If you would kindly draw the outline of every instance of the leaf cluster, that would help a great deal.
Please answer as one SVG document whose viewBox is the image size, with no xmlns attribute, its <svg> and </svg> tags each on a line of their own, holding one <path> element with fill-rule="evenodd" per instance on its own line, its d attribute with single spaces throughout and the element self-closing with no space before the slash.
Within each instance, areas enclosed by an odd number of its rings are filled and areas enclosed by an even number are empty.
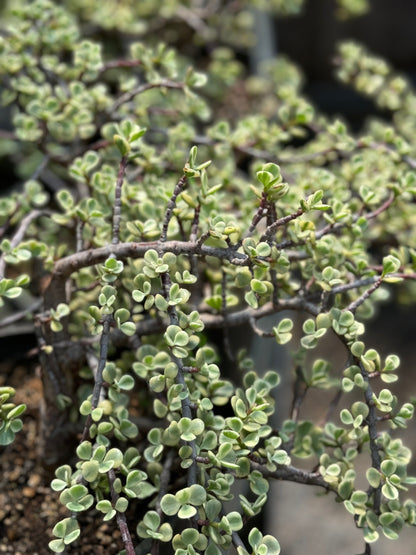
<svg viewBox="0 0 416 555">
<path fill-rule="evenodd" d="M 135 552 L 129 528 L 134 527 L 145 547 L 169 542 L 178 555 L 202 552 L 217 555 L 234 546 L 239 554 L 279 554 L 279 541 L 253 527 L 245 547 L 238 533 L 266 506 L 271 478 L 317 485 L 329 492 L 352 514 L 368 546 L 381 533 L 394 540 L 404 525 L 415 525 L 416 503 L 402 496 L 416 480 L 408 474 L 411 452 L 393 432 L 405 428 L 415 412 L 413 402 L 401 403 L 388 386 L 396 380 L 400 361 L 396 355 L 383 356 L 365 341 L 364 329 L 379 303 L 389 297 L 394 285 L 410 300 L 416 284 L 414 90 L 384 62 L 349 42 L 339 48 L 339 77 L 394 113 L 390 121 L 371 122 L 367 136 L 355 135 L 344 122 L 320 115 L 302 94 L 300 73 L 290 61 L 279 59 L 270 63 L 263 76 L 247 82 L 247 95 L 260 110 L 231 121 L 214 117 L 224 84 L 231 86 L 243 70 L 229 48 L 214 48 L 205 75 L 191 68 L 184 53 L 149 39 L 153 21 L 159 21 L 163 39 L 166 21 L 175 15 L 189 24 L 189 11 L 180 2 L 120 2 L 109 18 L 112 1 L 96 5 L 90 2 L 20 2 L 6 13 L 6 39 L 0 38 L 0 77 L 3 103 L 12 107 L 13 130 L 3 150 L 16 166 L 23 187 L 0 200 L 0 303 L 7 310 L 16 299 L 38 301 L 12 320 L 30 317 L 37 329 L 46 403 L 53 417 L 64 414 L 83 428 L 74 464 L 59 466 L 51 486 L 71 515 L 56 524 L 50 550 L 61 553 L 82 534 L 77 518 L 80 513 L 94 509 L 119 526 L 127 553 Z M 224 375 L 218 348 L 210 343 L 209 329 L 221 328 L 226 340 L 229 328 L 243 323 L 262 338 L 292 348 L 294 392 L 291 411 L 275 426 L 276 398 L 280 367 L 262 373 L 244 353 L 233 353 L 239 387 Z M 217 29 L 215 12 L 194 12 L 197 29 L 212 39 L 226 33 L 228 46 L 251 32 L 248 7 L 265 3 L 247 1 L 238 17 L 230 17 L 227 6 Z M 0 444 L 10 443 L 22 426 L 23 405 L 14 406 L 12 387 L 0 387 Z M 303 415 L 303 400 L 315 390 L 330 391 L 342 404 L 332 403 L 333 419 L 323 424 Z M 83 20 L 126 37 L 121 58 L 113 58 L 99 37 L 89 36 Z M 318 350 L 331 337 L 347 361 L 343 368 L 334 367 Z M 303 2 L 277 1 L 265 4 L 281 12 L 295 13 Z M 48 277 L 46 288 L 31 298 L 38 265 Z M 340 2 L 339 6 L 356 13 L 365 9 L 365 2 Z M 366 454 L 368 465 L 361 477 L 356 463 L 358 453 Z M 145 511 L 138 521 L 133 509 L 135 500 L 145 500 Z M 295 458 L 308 459 L 309 472 L 291 465 Z M 270 330 L 262 329 L 264 316 L 274 317 Z M 244 482 L 247 490 L 238 494 L 236 483 Z"/>
</svg>

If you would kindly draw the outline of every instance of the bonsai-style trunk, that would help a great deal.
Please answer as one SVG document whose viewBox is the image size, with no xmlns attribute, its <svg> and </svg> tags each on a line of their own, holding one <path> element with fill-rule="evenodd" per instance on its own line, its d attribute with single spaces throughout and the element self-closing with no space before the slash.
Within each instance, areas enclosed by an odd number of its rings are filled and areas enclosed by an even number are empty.
<svg viewBox="0 0 416 555">
<path fill-rule="evenodd" d="M 39 348 L 43 391 L 43 398 L 40 410 L 40 429 L 39 456 L 44 466 L 55 466 L 66 460 L 73 451 L 76 439 L 76 424 L 70 416 L 71 410 L 75 399 L 74 378 L 85 361 L 85 350 L 79 342 L 72 342 L 68 330 L 68 318 L 61 319 L 62 331 L 52 332 L 48 315 L 50 309 L 54 309 L 61 303 L 66 303 L 66 278 L 53 276 L 44 292 L 44 317 L 38 318 L 36 329 Z"/>
</svg>

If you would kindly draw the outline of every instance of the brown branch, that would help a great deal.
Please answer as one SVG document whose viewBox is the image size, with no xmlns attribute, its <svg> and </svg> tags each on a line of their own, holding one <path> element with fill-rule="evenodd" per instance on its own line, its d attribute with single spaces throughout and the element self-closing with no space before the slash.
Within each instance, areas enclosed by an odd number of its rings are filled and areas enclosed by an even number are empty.
<svg viewBox="0 0 416 555">
<path fill-rule="evenodd" d="M 295 380 L 293 390 L 293 395 L 291 407 L 290 411 L 291 419 L 298 423 L 300 413 L 300 409 L 303 402 L 308 391 L 309 387 L 305 380 L 302 370 L 301 366 L 296 366 L 295 371 Z"/>
<path fill-rule="evenodd" d="M 126 552 L 126 555 L 135 555 L 135 548 L 134 548 L 131 536 L 126 519 L 125 514 L 118 511 L 116 511 L 116 518 Z M 108 471 L 108 477 L 111 497 L 112 501 L 112 505 L 115 506 L 119 497 L 114 487 L 114 483 L 116 478 L 115 473 L 113 469 Z"/>
<path fill-rule="evenodd" d="M 6 327 L 15 323 L 29 315 L 33 315 L 38 309 L 42 303 L 42 299 L 37 299 L 31 304 L 26 308 L 20 311 L 14 313 L 4 318 L 0 322 L 0 329 Z"/>
<path fill-rule="evenodd" d="M 23 239 L 31 223 L 40 216 L 47 215 L 50 213 L 48 210 L 33 210 L 24 217 L 20 223 L 19 227 L 13 236 L 10 240 L 10 246 L 13 248 L 19 245 L 19 244 Z M 0 279 L 4 277 L 5 267 L 6 263 L 4 259 L 4 253 L 0 255 Z"/>
<path fill-rule="evenodd" d="M 376 276 L 371 276 L 373 277 L 359 279 L 355 281 L 337 286 L 332 289 L 329 293 L 332 295 L 344 293 L 350 290 L 356 289 L 370 285 L 372 285 L 379 278 Z"/>
<path fill-rule="evenodd" d="M 211 256 L 226 260 L 235 265 L 249 265 L 250 261 L 248 256 L 239 252 L 233 247 L 224 248 L 199 245 L 195 242 L 171 240 L 161 244 L 159 241 L 139 242 L 120 243 L 116 245 L 108 245 L 72 254 L 57 261 L 54 268 L 52 279 L 65 279 L 75 272 L 83 268 L 92 266 L 106 260 L 111 253 L 119 260 L 129 258 L 138 258 L 143 257 L 146 251 L 153 248 L 162 252 L 171 252 L 178 255 L 183 254 L 197 254 L 203 256 Z"/>
<path fill-rule="evenodd" d="M 364 392 L 365 400 L 369 409 L 369 413 L 366 419 L 367 426 L 368 426 L 370 450 L 371 455 L 372 467 L 380 471 L 381 465 L 381 459 L 377 442 L 378 437 L 376 409 L 373 398 L 374 394 L 372 389 L 370 386 L 368 374 L 364 367 L 359 359 L 355 359 L 355 363 L 359 366 L 362 375 L 367 385 Z M 373 489 L 374 497 L 374 510 L 376 514 L 380 514 L 381 494 L 382 485 L 380 482 L 379 486 Z"/>
<path fill-rule="evenodd" d="M 184 366 L 182 359 L 178 358 L 171 352 L 171 358 L 178 368 L 176 379 L 176 383 L 181 385 L 186 395 L 181 401 L 182 412 L 182 416 L 192 420 L 193 416 L 193 406 L 191 401 L 188 387 L 185 380 L 183 368 Z M 193 461 L 191 465 L 188 469 L 188 486 L 190 486 L 197 483 L 197 468 L 195 458 L 197 455 L 197 451 L 195 441 L 189 441 L 188 444 L 192 449 L 192 453 Z M 168 272 L 166 272 L 161 274 L 161 279 L 163 290 L 163 294 L 166 300 L 169 301 L 169 293 L 171 286 L 171 281 Z M 175 306 L 170 305 L 167 309 L 169 317 L 169 324 L 179 326 L 179 319 Z"/>
<path fill-rule="evenodd" d="M 302 208 L 300 208 L 294 213 L 288 215 L 277 220 L 270 225 L 269 225 L 260 239 L 260 241 L 264 241 L 270 239 L 270 238 L 276 230 L 279 227 L 283 226 L 302 215 L 304 212 Z"/>
<path fill-rule="evenodd" d="M 182 192 L 187 182 L 187 178 L 184 174 L 179 180 L 175 187 L 167 206 L 161 234 L 158 244 L 158 252 L 161 253 L 161 248 L 166 241 L 169 223 L 172 217 L 178 195 Z M 193 418 L 193 413 L 189 390 L 184 375 L 184 364 L 182 359 L 177 357 L 171 352 L 171 359 L 176 365 L 178 370 L 176 378 L 176 383 L 181 385 L 186 395 L 181 401 L 182 412 L 182 416 L 191 419 Z M 195 459 L 197 455 L 196 443 L 193 440 L 188 442 L 192 450 L 193 461 L 187 472 L 187 480 L 188 486 L 195 484 L 197 480 L 197 467 Z M 169 295 L 172 283 L 169 272 L 165 272 L 160 275 L 164 299 L 169 302 Z M 170 325 L 179 326 L 179 318 L 175 305 L 169 305 L 167 309 Z"/>
<path fill-rule="evenodd" d="M 262 330 L 257 324 L 256 322 L 256 318 L 253 316 L 249 318 L 249 323 L 252 329 L 255 333 L 261 337 L 266 338 L 271 338 L 275 335 L 273 331 Z"/>
<path fill-rule="evenodd" d="M 175 11 L 175 16 L 182 21 L 196 32 L 200 38 L 202 37 L 206 40 L 212 40 L 211 32 L 211 28 L 205 22 L 195 9 L 194 5 L 191 10 L 183 5 L 179 4 Z"/>
<path fill-rule="evenodd" d="M 112 319 L 112 315 L 108 315 L 104 317 L 103 326 L 100 342 L 100 354 L 97 369 L 95 376 L 91 405 L 91 410 L 95 409 L 99 402 L 102 386 L 103 388 L 103 372 L 107 361 L 107 357 L 109 341 L 109 335 Z M 84 427 L 83 434 L 80 443 L 89 439 L 89 432 L 92 422 L 91 412 L 87 418 Z"/>
<path fill-rule="evenodd" d="M 133 99 L 135 96 L 139 95 L 148 90 L 156 88 L 180 89 L 184 89 L 184 85 L 170 80 L 161 80 L 160 82 L 154 83 L 148 83 L 140 85 L 134 89 L 125 93 L 115 100 L 115 101 L 111 107 L 111 113 L 117 110 L 121 105 L 126 103 Z"/>
<path fill-rule="evenodd" d="M 253 233 L 261 219 L 266 216 L 268 209 L 267 195 L 264 191 L 262 194 L 262 198 L 259 206 L 253 218 L 247 233 L 246 237 L 250 236 Z"/>
<path fill-rule="evenodd" d="M 388 209 L 395 199 L 395 195 L 393 194 L 381 205 L 375 210 L 365 215 L 365 218 L 368 220 L 375 218 L 381 214 L 383 212 Z M 354 219 L 358 219 L 358 217 Z"/>
<path fill-rule="evenodd" d="M 315 232 L 315 241 L 321 238 L 325 235 L 331 232 L 336 233 L 351 224 L 347 223 L 337 223 L 331 222 L 321 229 Z M 375 218 L 388 209 L 395 199 L 395 195 L 391 195 L 382 205 L 375 210 L 364 215 L 365 218 L 369 220 Z M 305 244 L 308 239 L 306 238 L 299 241 L 287 240 L 282 241 L 276 245 L 278 249 L 282 249 L 294 246 L 299 247 Z M 353 217 L 352 222 L 355 223 L 363 214 L 358 214 Z M 278 221 L 276 221 L 274 225 L 276 225 Z M 263 234 L 262 241 L 265 236 Z M 291 215 L 285 217 L 287 218 Z"/>
<path fill-rule="evenodd" d="M 261 472 L 264 478 L 296 482 L 301 484 L 318 486 L 323 488 L 328 491 L 335 491 L 331 485 L 323 479 L 320 473 L 316 472 L 311 472 L 288 465 L 289 466 L 282 465 L 277 467 L 277 469 L 273 471 L 269 470 L 262 464 L 256 461 L 251 460 L 250 463 L 252 469 Z"/>
<path fill-rule="evenodd" d="M 176 206 L 176 202 L 177 198 L 181 192 L 185 189 L 187 182 L 187 176 L 183 175 L 179 180 L 175 187 L 171 197 L 167 205 L 166 209 L 162 228 L 162 232 L 159 241 L 162 243 L 166 242 L 167 236 L 167 232 L 169 224 L 173 215 L 173 211 Z"/>
<path fill-rule="evenodd" d="M 126 60 L 120 59 L 122 60 L 112 60 L 107 62 L 100 68 L 99 73 L 101 74 L 107 71 L 112 69 L 127 68 L 135 67 L 143 65 L 141 60 Z"/>
<path fill-rule="evenodd" d="M 119 235 L 121 219 L 121 197 L 122 187 L 124 179 L 126 168 L 128 161 L 127 156 L 122 156 L 119 166 L 118 176 L 116 184 L 114 205 L 113 212 L 113 228 L 112 245 L 117 245 L 119 242 Z"/>
<path fill-rule="evenodd" d="M 372 467 L 380 471 L 381 465 L 381 459 L 379 449 L 377 443 L 378 435 L 377 424 L 378 420 L 376 412 L 376 408 L 373 397 L 374 397 L 374 393 L 370 385 L 370 379 L 369 374 L 364 367 L 360 358 L 355 356 L 351 353 L 350 348 L 345 337 L 336 333 L 337 336 L 345 347 L 352 363 L 353 364 L 360 368 L 360 372 L 366 384 L 364 391 L 364 398 L 369 410 L 368 416 L 362 424 L 368 426 L 370 452 Z M 374 512 L 379 515 L 380 511 L 381 499 L 381 492 L 382 484 L 380 483 L 378 487 L 375 488 L 371 487 L 369 492 L 374 494 Z"/>
<path fill-rule="evenodd" d="M 344 310 L 348 310 L 354 313 L 360 305 L 364 303 L 371 295 L 372 293 L 380 287 L 383 281 L 383 277 L 381 275 L 370 288 L 366 290 L 363 294 L 354 301 L 347 306 Z"/>
</svg>

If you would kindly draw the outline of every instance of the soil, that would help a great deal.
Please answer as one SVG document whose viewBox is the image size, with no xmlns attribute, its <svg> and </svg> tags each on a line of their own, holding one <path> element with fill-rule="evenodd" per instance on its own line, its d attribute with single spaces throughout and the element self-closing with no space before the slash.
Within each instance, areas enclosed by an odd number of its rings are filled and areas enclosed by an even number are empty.
<svg viewBox="0 0 416 555">
<path fill-rule="evenodd" d="M 24 425 L 13 443 L 0 449 L 0 555 L 4 553 L 16 555 L 51 555 L 48 544 L 53 537 L 52 530 L 55 524 L 63 518 L 69 516 L 66 508 L 59 503 L 59 493 L 54 492 L 49 486 L 52 475 L 39 464 L 37 451 L 39 407 L 42 393 L 41 381 L 36 374 L 36 367 L 28 365 L 11 366 L 3 363 L 0 367 L 0 386 L 6 383 L 16 389 L 15 402 L 27 404 L 27 411 L 23 414 Z M 123 549 L 120 533 L 115 522 L 103 523 L 102 517 L 90 510 L 86 516 L 79 519 L 82 532 L 79 540 L 68 548 L 66 553 L 104 555 L 113 555 Z"/>
</svg>

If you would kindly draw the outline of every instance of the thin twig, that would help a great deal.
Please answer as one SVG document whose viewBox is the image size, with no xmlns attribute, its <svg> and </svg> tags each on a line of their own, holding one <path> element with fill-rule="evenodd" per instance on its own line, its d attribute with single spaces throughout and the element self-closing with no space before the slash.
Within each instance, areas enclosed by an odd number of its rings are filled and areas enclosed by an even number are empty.
<svg viewBox="0 0 416 555">
<path fill-rule="evenodd" d="M 210 235 L 209 231 L 204 231 L 197 240 L 195 244 L 199 252 L 205 241 L 206 240 L 210 237 Z"/>
<path fill-rule="evenodd" d="M 274 306 L 277 306 L 279 302 L 279 298 L 278 291 L 279 287 L 276 269 L 272 265 L 269 270 L 270 274 L 270 280 L 272 284 L 273 288 L 272 293 L 272 302 Z M 274 225 L 278 218 L 277 217 L 276 206 L 274 202 L 268 201 L 267 218 L 267 227 Z M 269 238 L 268 242 L 271 244 L 271 240 Z"/>
<path fill-rule="evenodd" d="M 202 298 L 202 290 L 199 284 L 199 279 L 198 262 L 196 254 L 191 254 L 189 257 L 191 273 L 196 277 L 196 283 L 192 287 L 192 291 L 194 294 L 194 298 L 198 300 L 198 303 Z M 201 205 L 202 204 L 198 203 L 194 210 L 194 215 L 193 220 L 191 226 L 191 230 L 189 239 L 192 243 L 197 241 L 200 216 Z"/>
<path fill-rule="evenodd" d="M 101 390 L 103 386 L 103 372 L 107 361 L 107 357 L 109 342 L 109 335 L 112 319 L 112 315 L 106 315 L 103 319 L 103 328 L 100 341 L 100 353 L 95 377 L 91 403 L 91 410 L 95 409 L 98 405 L 100 398 Z M 88 416 L 84 426 L 81 442 L 89 439 L 89 432 L 92 422 L 91 412 Z"/>
<path fill-rule="evenodd" d="M 99 69 L 99 73 L 101 74 L 107 71 L 112 69 L 127 68 L 135 67 L 143 65 L 141 60 L 127 60 L 121 59 L 119 60 L 113 60 L 109 61 L 102 65 L 103 66 Z"/>
<path fill-rule="evenodd" d="M 361 304 L 362 304 L 370 297 L 372 293 L 380 287 L 383 281 L 383 277 L 381 275 L 374 284 L 368 289 L 359 297 L 354 301 L 349 304 L 344 310 L 348 310 L 354 313 L 358 308 Z"/>
<path fill-rule="evenodd" d="M 161 234 L 158 244 L 159 252 L 161 252 L 161 248 L 166 241 L 168 228 L 176 203 L 177 197 L 183 190 L 187 182 L 187 178 L 184 174 L 179 180 L 175 187 L 167 206 Z M 182 411 L 182 416 L 186 418 L 193 419 L 193 414 L 192 405 L 188 388 L 185 378 L 184 365 L 182 360 L 171 353 L 171 358 L 178 368 L 176 379 L 177 384 L 181 385 L 186 395 L 181 401 Z M 196 443 L 193 441 L 188 442 L 192 450 L 192 456 L 193 460 L 191 465 L 188 469 L 188 486 L 195 484 L 197 480 L 197 467 L 195 459 L 197 455 Z M 168 272 L 165 272 L 160 275 L 163 294 L 164 298 L 168 301 L 171 287 L 171 280 Z M 175 305 L 169 305 L 167 309 L 170 325 L 179 326 L 179 318 Z"/>
<path fill-rule="evenodd" d="M 270 225 L 267 228 L 260 239 L 260 241 L 265 241 L 271 238 L 273 234 L 277 229 L 279 227 L 283 226 L 302 215 L 304 211 L 301 207 L 294 213 L 290 214 L 275 221 Z"/>
<path fill-rule="evenodd" d="M 323 488 L 328 491 L 335 491 L 331 485 L 323 479 L 320 473 L 316 472 L 311 472 L 288 465 L 279 465 L 276 470 L 273 471 L 268 469 L 261 463 L 256 461 L 250 460 L 251 469 L 261 472 L 264 478 L 288 481 L 304 484 L 318 486 Z"/>
<path fill-rule="evenodd" d="M 193 5 L 191 10 L 183 5 L 179 4 L 175 11 L 175 16 L 179 18 L 182 21 L 190 27 L 197 33 L 200 38 L 204 38 L 206 40 L 212 40 L 211 29 L 199 15 L 194 6 Z"/>
<path fill-rule="evenodd" d="M 353 364 L 360 368 L 360 372 L 365 382 L 366 386 L 364 389 L 364 398 L 369 410 L 368 415 L 363 424 L 368 426 L 370 452 L 372 467 L 379 471 L 381 467 L 381 459 L 379 449 L 377 445 L 378 433 L 377 426 L 378 418 L 377 420 L 376 407 L 374 401 L 374 393 L 370 384 L 369 374 L 364 367 L 360 358 L 355 356 L 351 353 L 350 348 L 345 337 L 338 334 L 337 335 L 341 342 L 345 347 L 352 363 Z M 380 512 L 381 500 L 381 493 L 382 483 L 380 483 L 378 487 L 369 489 L 374 496 L 374 512 L 379 515 Z"/>
<path fill-rule="evenodd" d="M 186 186 L 187 182 L 187 178 L 184 174 L 179 180 L 175 187 L 171 197 L 167 205 L 166 209 L 162 228 L 162 232 L 160 238 L 160 242 L 166 242 L 167 236 L 168 227 L 173 215 L 173 211 L 176 206 L 176 201 L 179 194 L 183 191 Z"/>
<path fill-rule="evenodd" d="M 365 217 L 368 220 L 373 219 L 379 216 L 380 214 L 388 209 L 395 199 L 395 195 L 391 194 L 385 202 L 376 209 L 373 211 L 366 214 Z M 357 218 L 354 219 L 358 219 L 358 216 Z"/>
<path fill-rule="evenodd" d="M 295 377 L 293 396 L 291 408 L 291 419 L 296 422 L 299 420 L 300 410 L 302 404 L 305 398 L 307 392 L 309 388 L 304 378 L 301 367 L 297 366 L 295 370 L 296 379 Z"/>
<path fill-rule="evenodd" d="M 33 210 L 24 217 L 20 223 L 19 227 L 13 236 L 10 240 L 10 244 L 11 248 L 16 248 L 23 239 L 31 223 L 36 219 L 41 216 L 46 215 L 51 213 L 47 210 Z M 0 279 L 4 277 L 5 267 L 6 263 L 4 257 L 4 252 L 0 257 Z"/>
<path fill-rule="evenodd" d="M 182 359 L 178 358 L 171 353 L 171 358 L 178 368 L 178 372 L 176 378 L 176 382 L 182 386 L 183 390 L 187 395 L 181 400 L 182 414 L 183 417 L 191 419 L 193 418 L 192 404 L 190 398 L 188 387 L 185 380 L 183 368 L 184 365 Z M 194 441 L 186 442 L 191 446 L 193 461 L 191 465 L 188 469 L 188 486 L 192 485 L 196 483 L 197 468 L 195 458 L 197 455 L 197 449 Z M 169 274 L 166 272 L 161 274 L 161 278 L 163 289 L 163 294 L 166 300 L 168 300 L 171 283 Z M 171 325 L 179 326 L 179 319 L 175 306 L 168 306 L 168 313 Z"/>
<path fill-rule="evenodd" d="M 50 156 L 48 154 L 44 156 L 42 160 L 38 166 L 32 174 L 30 178 L 32 180 L 37 180 L 40 176 L 48 164 L 50 160 Z"/>
<path fill-rule="evenodd" d="M 121 535 L 125 550 L 126 550 L 126 555 L 135 555 L 135 550 L 130 533 L 126 519 L 125 514 L 118 511 L 116 511 L 116 518 L 117 522 Z M 109 484 L 113 508 L 115 506 L 119 497 L 114 487 L 114 483 L 116 478 L 113 468 L 107 472 Z"/>
<path fill-rule="evenodd" d="M 0 322 L 0 329 L 16 323 L 17 322 L 23 319 L 30 314 L 34 314 L 41 305 L 43 301 L 42 299 L 38 299 L 26 308 L 20 311 L 14 313 L 4 318 Z"/>
<path fill-rule="evenodd" d="M 191 232 L 189 238 L 190 242 L 195 242 L 197 238 L 199 223 L 201 205 L 202 204 L 198 203 L 194 210 L 194 215 L 193 220 L 191 226 Z"/>
<path fill-rule="evenodd" d="M 118 176 L 116 184 L 114 205 L 113 212 L 113 228 L 112 245 L 117 245 L 119 242 L 119 237 L 121 218 L 121 199 L 122 187 L 123 183 L 128 160 L 127 156 L 122 156 L 119 166 Z"/>
<path fill-rule="evenodd" d="M 373 277 L 359 279 L 355 281 L 337 286 L 330 290 L 330 295 L 332 296 L 338 294 L 344 293 L 350 290 L 357 289 L 373 284 L 378 278 L 377 276 L 371 276 Z"/>
<path fill-rule="evenodd" d="M 395 195 L 391 195 L 382 205 L 373 211 L 366 214 L 357 214 L 352 219 L 352 223 L 356 223 L 359 218 L 363 217 L 370 220 L 380 215 L 380 214 L 388 209 L 395 199 Z M 337 233 L 347 226 L 351 225 L 351 223 L 336 223 L 332 222 L 315 232 L 315 241 L 330 233 Z M 308 240 L 308 238 L 304 238 L 297 241 L 285 239 L 275 246 L 279 249 L 286 249 L 289 247 L 299 247 L 305 244 Z M 262 240 L 266 239 L 264 234 L 261 239 Z M 277 220 L 274 225 L 277 225 L 279 220 Z M 288 218 L 292 215 L 284 217 Z"/>
<path fill-rule="evenodd" d="M 361 362 L 357 358 L 354 363 L 358 364 L 362 375 L 366 383 L 364 394 L 367 405 L 369 409 L 369 413 L 366 419 L 369 433 L 369 441 L 372 465 L 376 470 L 380 470 L 381 464 L 381 459 L 377 443 L 378 434 L 377 427 L 377 418 L 376 409 L 373 398 L 374 394 L 372 389 L 370 386 L 368 374 Z M 381 502 L 381 491 L 382 485 L 380 482 L 379 486 L 373 489 L 374 497 L 374 512 L 379 515 Z"/>
<path fill-rule="evenodd" d="M 111 113 L 114 113 L 121 105 L 126 103 L 133 99 L 134 97 L 139 95 L 148 90 L 156 88 L 183 89 L 184 85 L 183 84 L 168 80 L 161 80 L 160 82 L 154 83 L 149 83 L 143 84 L 130 91 L 127 92 L 122 95 L 115 101 L 111 107 Z"/>
<path fill-rule="evenodd" d="M 266 216 L 267 212 L 268 204 L 267 199 L 267 195 L 264 191 L 262 194 L 262 198 L 259 206 L 253 218 L 247 233 L 246 237 L 250 236 L 253 233 L 261 219 Z"/>
<path fill-rule="evenodd" d="M 263 338 L 271 338 L 275 336 L 274 332 L 272 331 L 263 330 L 259 328 L 256 322 L 256 318 L 252 315 L 249 319 L 249 323 L 253 331 L 258 335 Z"/>
</svg>

